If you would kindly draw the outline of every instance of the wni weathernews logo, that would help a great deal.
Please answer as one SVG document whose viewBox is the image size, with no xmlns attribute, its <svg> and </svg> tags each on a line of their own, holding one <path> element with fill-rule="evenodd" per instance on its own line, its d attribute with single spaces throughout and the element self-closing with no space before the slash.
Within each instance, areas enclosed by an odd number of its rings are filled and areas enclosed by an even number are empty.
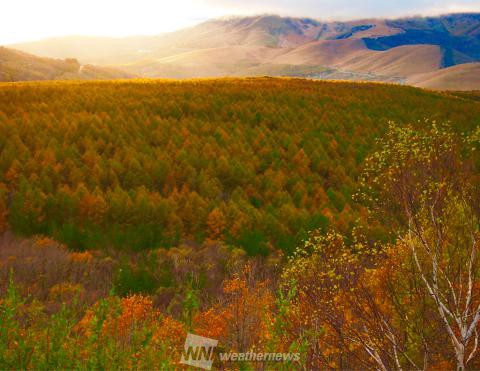
<svg viewBox="0 0 480 371">
<path fill-rule="evenodd" d="M 184 346 L 184 351 L 182 354 L 180 363 L 204 369 L 209 370 L 212 368 L 215 347 L 218 345 L 218 340 L 207 338 L 188 333 Z"/>
<path fill-rule="evenodd" d="M 201 368 L 207 370 L 211 370 L 215 357 L 218 356 L 218 359 L 223 362 L 238 362 L 242 361 L 253 362 L 296 362 L 300 361 L 300 353 L 261 353 L 255 352 L 237 353 L 235 352 L 221 353 L 216 354 L 215 349 L 218 344 L 218 340 L 203 337 L 188 333 L 184 346 L 184 350 L 181 357 L 180 363 L 191 366 Z"/>
</svg>

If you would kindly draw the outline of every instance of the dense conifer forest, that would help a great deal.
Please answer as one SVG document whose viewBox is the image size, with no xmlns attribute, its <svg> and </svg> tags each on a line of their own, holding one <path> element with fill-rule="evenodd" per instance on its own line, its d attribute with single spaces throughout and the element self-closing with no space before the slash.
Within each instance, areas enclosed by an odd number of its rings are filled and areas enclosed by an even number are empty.
<svg viewBox="0 0 480 371">
<path fill-rule="evenodd" d="M 201 244 L 207 238 L 216 239 L 244 249 L 250 255 L 266 255 L 270 250 L 279 249 L 289 253 L 306 237 L 308 231 L 319 228 L 325 230 L 332 226 L 349 235 L 357 219 L 365 220 L 365 209 L 352 202 L 362 162 L 390 121 L 415 124 L 421 127 L 425 118 L 454 122 L 458 130 L 471 130 L 479 113 L 478 104 L 470 100 L 406 87 L 370 84 L 327 83 L 298 80 L 262 78 L 218 80 L 58 83 L 4 85 L 0 86 L 0 196 L 5 222 L 22 235 L 44 234 L 52 237 L 77 250 L 82 250 L 109 246 L 137 250 L 175 246 L 187 239 Z M 373 227 L 375 237 L 386 238 L 386 231 L 380 224 Z"/>
</svg>

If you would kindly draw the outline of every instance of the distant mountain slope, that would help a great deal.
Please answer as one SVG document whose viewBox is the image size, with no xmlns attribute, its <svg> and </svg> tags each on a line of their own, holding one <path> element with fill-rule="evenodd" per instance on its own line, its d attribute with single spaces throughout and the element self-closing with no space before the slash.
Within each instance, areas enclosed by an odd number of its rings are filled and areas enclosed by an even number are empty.
<svg viewBox="0 0 480 371">
<path fill-rule="evenodd" d="M 202 77 L 269 75 L 274 76 L 296 76 L 316 78 L 324 78 L 317 73 L 320 70 L 338 70 L 349 73 L 350 75 L 343 74 L 337 78 L 357 80 L 365 80 L 364 74 L 369 74 L 368 81 L 401 81 L 406 80 L 407 76 L 434 71 L 440 68 L 441 62 L 441 52 L 438 47 L 429 45 L 417 45 L 397 47 L 386 51 L 373 51 L 366 48 L 361 40 L 347 40 L 330 40 L 314 41 L 284 53 L 275 48 L 239 46 L 195 50 L 155 60 L 147 60 L 122 66 L 122 68 L 147 77 L 157 77 L 162 75 L 175 78 Z"/>
<path fill-rule="evenodd" d="M 211 20 L 189 28 L 156 36 L 143 36 L 123 38 L 65 37 L 15 45 L 18 49 L 43 56 L 58 58 L 77 58 L 80 62 L 116 66 L 132 74 L 144 77 L 168 77 L 179 78 L 198 77 L 243 76 L 260 73 L 273 76 L 286 73 L 290 76 L 300 76 L 316 78 L 343 78 L 357 80 L 406 82 L 417 81 L 414 76 L 465 63 L 480 62 L 480 14 L 453 14 L 437 17 L 386 20 L 372 19 L 344 22 L 323 22 L 306 18 L 281 17 L 272 15 L 245 17 L 229 17 Z M 463 78 L 464 74 L 453 74 L 458 78 Z M 466 83 L 459 80 L 458 85 L 462 87 Z M 328 71 L 328 77 L 322 72 L 317 71 Z M 305 73 L 313 70 L 311 76 Z"/>
<path fill-rule="evenodd" d="M 461 15 L 451 15 L 434 18 L 418 18 L 386 21 L 387 25 L 402 30 L 402 32 L 394 35 L 385 36 L 374 38 L 364 38 L 365 42 L 368 48 L 376 50 L 387 50 L 391 48 L 406 45 L 427 44 L 440 46 L 443 52 L 442 66 L 447 67 L 461 63 L 480 61 L 480 14 L 463 14 Z"/>
<path fill-rule="evenodd" d="M 361 72 L 373 72 L 380 75 L 393 76 L 409 76 L 413 74 L 435 71 L 441 67 L 441 51 L 438 46 L 430 45 L 408 45 L 394 48 L 380 52 L 369 50 L 359 58 L 350 59 L 339 65 L 339 67 L 352 71 Z"/>
<path fill-rule="evenodd" d="M 265 16 L 239 17 L 229 17 L 210 20 L 192 27 L 156 36 L 143 36 L 123 38 L 86 37 L 74 36 L 48 39 L 12 45 L 11 47 L 41 56 L 60 58 L 74 56 L 84 63 L 111 64 L 121 64 L 143 60 L 149 58 L 154 59 L 161 58 L 199 49 L 208 49 L 238 46 L 245 46 L 278 48 L 284 51 L 318 40 L 338 40 L 350 38 L 375 37 L 395 34 L 402 31 L 393 27 L 388 26 L 384 20 L 364 20 L 348 22 L 320 22 L 312 19 L 304 18 L 281 17 L 272 15 Z"/>
<path fill-rule="evenodd" d="M 327 66 L 334 65 L 340 63 L 346 59 L 349 59 L 362 54 L 367 50 L 362 40 L 356 39 L 343 39 L 339 40 L 324 40 L 314 41 L 300 46 L 274 59 L 276 63 L 282 63 L 308 65 L 317 64 Z"/>
<path fill-rule="evenodd" d="M 470 63 L 450 67 L 433 72 L 413 76 L 409 79 L 409 83 L 420 87 L 444 90 L 462 90 L 466 91 L 471 90 L 480 90 L 480 63 Z"/>
<path fill-rule="evenodd" d="M 36 80 L 59 80 L 82 79 L 86 80 L 95 79 L 111 79 L 130 78 L 135 75 L 113 68 L 101 67 L 90 65 L 83 66 L 75 59 L 67 59 L 63 60 L 43 58 L 8 48 L 0 47 L 0 81 L 10 82 Z"/>
<path fill-rule="evenodd" d="M 273 61 L 276 63 L 285 64 L 314 65 L 314 64 L 344 69 L 354 72 L 372 72 L 380 75 L 397 76 L 408 76 L 413 74 L 433 71 L 441 67 L 441 52 L 439 47 L 431 45 L 419 45 L 403 46 L 383 51 L 377 51 L 369 50 L 361 39 L 343 39 L 341 40 L 325 40 L 312 42 L 294 49 L 288 53 L 282 54 Z"/>
</svg>

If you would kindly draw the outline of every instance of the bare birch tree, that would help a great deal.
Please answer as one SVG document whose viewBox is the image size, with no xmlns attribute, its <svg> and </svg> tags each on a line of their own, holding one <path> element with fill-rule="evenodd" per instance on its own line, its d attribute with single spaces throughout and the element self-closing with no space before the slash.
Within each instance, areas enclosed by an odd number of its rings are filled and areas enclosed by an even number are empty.
<svg viewBox="0 0 480 371">
<path fill-rule="evenodd" d="M 480 194 L 478 164 L 478 132 L 466 138 L 454 133 L 447 126 L 426 123 L 431 128 L 421 132 L 409 127 L 402 128 L 392 125 L 382 144 L 382 149 L 368 160 L 365 178 L 372 204 L 385 215 L 393 215 L 398 224 L 398 239 L 409 249 L 413 263 L 413 273 L 429 298 L 429 303 L 438 315 L 430 320 L 438 322 L 438 327 L 450 340 L 452 352 L 459 370 L 464 370 L 477 359 L 479 353 L 480 291 L 479 236 Z"/>
</svg>

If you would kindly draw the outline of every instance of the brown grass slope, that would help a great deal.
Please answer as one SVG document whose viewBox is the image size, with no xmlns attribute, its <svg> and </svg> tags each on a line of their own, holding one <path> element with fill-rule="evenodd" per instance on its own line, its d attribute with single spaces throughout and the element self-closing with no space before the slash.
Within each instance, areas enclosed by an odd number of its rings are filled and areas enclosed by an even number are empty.
<svg viewBox="0 0 480 371">
<path fill-rule="evenodd" d="M 274 59 L 274 63 L 285 64 L 312 65 L 314 64 L 328 66 L 336 65 L 347 59 L 350 59 L 367 51 L 363 41 L 355 39 L 347 39 L 343 40 L 325 40 L 315 41 L 298 47 Z"/>
<path fill-rule="evenodd" d="M 434 71 L 440 69 L 442 55 L 439 47 L 432 45 L 409 45 L 397 47 L 386 51 L 376 51 L 370 50 L 355 58 L 352 58 L 338 65 L 340 67 L 351 71 L 374 72 L 377 74 L 391 76 L 400 76 L 407 77 L 416 74 Z"/>
<path fill-rule="evenodd" d="M 461 91 L 478 90 L 480 89 L 480 63 L 470 63 L 455 66 L 428 73 L 420 74 L 411 77 L 408 81 L 408 83 L 419 87 L 443 90 L 457 90 Z"/>
</svg>

